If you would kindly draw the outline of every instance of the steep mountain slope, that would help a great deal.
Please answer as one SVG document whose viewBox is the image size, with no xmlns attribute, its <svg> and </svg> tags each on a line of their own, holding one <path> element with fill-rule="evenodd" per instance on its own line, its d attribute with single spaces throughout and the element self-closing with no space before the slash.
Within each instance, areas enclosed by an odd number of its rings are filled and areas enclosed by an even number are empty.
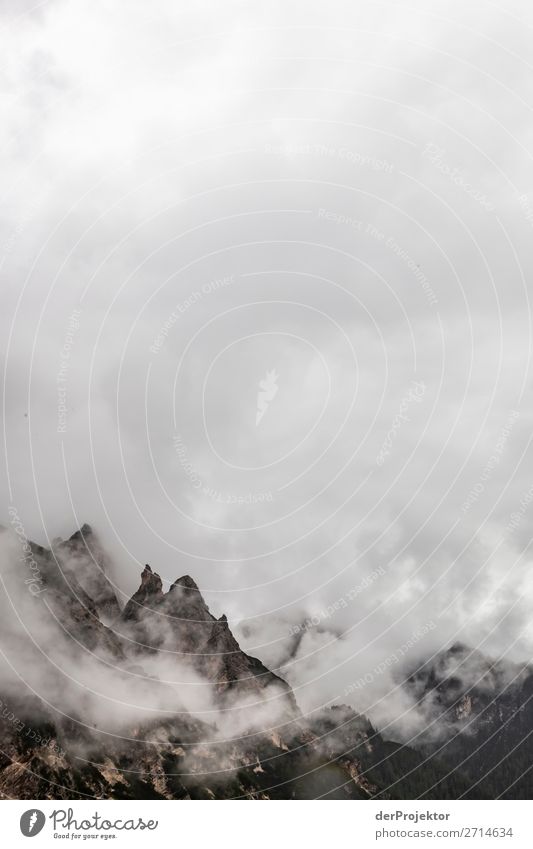
<svg viewBox="0 0 533 849">
<path fill-rule="evenodd" d="M 117 619 L 120 614 L 120 608 L 115 591 L 108 577 L 110 565 L 109 560 L 96 535 L 89 525 L 85 524 L 66 541 L 61 540 L 51 546 L 59 564 L 65 573 L 75 578 L 85 592 L 92 600 L 96 608 L 100 620 L 106 624 Z"/>
</svg>

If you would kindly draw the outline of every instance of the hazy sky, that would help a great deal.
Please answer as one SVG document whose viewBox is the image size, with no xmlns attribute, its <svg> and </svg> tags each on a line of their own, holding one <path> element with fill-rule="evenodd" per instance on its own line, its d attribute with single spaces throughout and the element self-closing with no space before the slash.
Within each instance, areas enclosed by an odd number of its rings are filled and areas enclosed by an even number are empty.
<svg viewBox="0 0 533 849">
<path fill-rule="evenodd" d="M 3 382 L 2 523 L 14 504 L 29 536 L 45 544 L 89 521 L 115 555 L 118 590 L 131 595 L 146 561 L 168 581 L 192 573 L 217 616 L 225 612 L 246 648 L 271 664 L 283 664 L 295 649 L 290 627 L 311 617 L 286 673 L 303 704 L 329 699 L 370 703 L 391 685 L 384 674 L 368 696 L 345 694 L 351 683 L 412 640 L 411 658 L 459 639 L 519 660 L 532 656 L 530 530 L 533 512 L 530 303 L 533 223 L 532 12 L 527 3 L 455 2 L 204 2 L 7 2 L 0 3 L 2 197 L 0 209 L 1 343 Z M 429 622 L 433 626 L 423 640 L 412 636 Z"/>
</svg>

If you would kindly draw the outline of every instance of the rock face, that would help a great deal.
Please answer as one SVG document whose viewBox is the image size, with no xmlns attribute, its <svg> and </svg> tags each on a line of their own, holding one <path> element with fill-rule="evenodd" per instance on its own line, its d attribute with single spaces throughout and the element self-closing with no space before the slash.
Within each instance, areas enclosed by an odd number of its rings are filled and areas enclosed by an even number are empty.
<svg viewBox="0 0 533 849">
<path fill-rule="evenodd" d="M 85 524 L 67 540 L 53 546 L 53 551 L 61 567 L 67 575 L 73 575 L 88 596 L 92 599 L 101 620 L 107 624 L 117 618 L 121 612 L 115 591 L 108 577 L 109 561 L 97 537 L 88 524 Z"/>
<path fill-rule="evenodd" d="M 43 588 L 46 592 L 47 609 L 67 638 L 92 652 L 108 652 L 118 658 L 125 658 L 122 643 L 107 625 L 121 613 L 117 598 L 104 570 L 107 565 L 106 558 L 96 537 L 88 525 L 84 526 L 67 540 L 53 545 L 50 551 L 30 542 L 33 556 L 40 567 Z"/>
<path fill-rule="evenodd" d="M 22 607 L 37 624 L 47 655 L 53 647 L 65 668 L 52 688 L 48 677 L 59 673 L 51 663 L 39 690 L 24 689 L 19 680 L 4 680 L 0 686 L 0 796 L 19 799 L 140 798 L 385 799 L 482 797 L 498 795 L 507 786 L 490 777 L 499 774 L 495 761 L 533 728 L 528 698 L 533 691 L 531 672 L 494 664 L 477 654 L 473 665 L 466 647 L 455 647 L 411 677 L 407 685 L 426 717 L 416 748 L 384 739 L 367 719 L 342 704 L 303 717 L 288 684 L 240 648 L 225 618 L 212 615 L 192 577 L 180 577 L 165 593 L 160 576 L 146 565 L 137 590 L 122 610 L 110 579 L 111 565 L 96 536 L 86 524 L 69 539 L 54 541 L 51 551 L 31 543 L 31 554 L 38 567 L 42 594 L 25 593 Z M 211 711 L 190 713 L 180 701 L 180 689 L 157 675 L 175 664 L 190 670 L 210 693 Z M 524 764 L 531 753 L 528 745 L 512 763 L 512 775 L 524 774 L 506 791 L 508 796 L 531 794 L 531 780 Z M 96 713 L 90 696 L 104 675 L 111 676 L 113 691 Z M 41 665 L 43 658 L 31 643 L 22 658 L 29 665 L 33 648 Z M 85 671 L 83 687 L 69 687 Z M 487 742 L 483 755 L 475 751 L 478 741 Z M 485 783 L 479 784 L 479 770 L 487 772 Z M 470 753 L 470 766 L 463 767 L 464 753 Z M 438 720 L 439 735 L 432 732 L 434 718 Z M 140 714 L 136 706 L 144 701 L 147 710 Z M 483 673 L 472 688 L 474 671 Z M 462 742 L 454 744 L 457 729 Z"/>
<path fill-rule="evenodd" d="M 127 637 L 141 658 L 162 649 L 173 652 L 182 661 L 191 665 L 199 675 L 213 683 L 221 706 L 231 707 L 235 700 L 246 695 L 260 695 L 269 689 L 271 698 L 284 700 L 286 719 L 296 716 L 298 712 L 293 694 L 286 682 L 266 668 L 260 661 L 241 650 L 230 629 L 225 614 L 218 619 L 211 614 L 194 580 L 189 576 L 183 576 L 174 582 L 167 593 L 163 593 L 161 578 L 147 564 L 141 576 L 140 587 L 125 606 L 121 619 L 123 636 Z"/>
</svg>

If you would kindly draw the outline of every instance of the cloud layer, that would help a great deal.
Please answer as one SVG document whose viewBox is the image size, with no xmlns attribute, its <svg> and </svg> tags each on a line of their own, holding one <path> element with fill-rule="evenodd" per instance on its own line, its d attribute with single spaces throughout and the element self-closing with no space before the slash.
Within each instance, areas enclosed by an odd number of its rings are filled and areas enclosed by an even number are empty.
<svg viewBox="0 0 533 849">
<path fill-rule="evenodd" d="M 492 653 L 527 660 L 532 652 L 529 513 L 531 414 L 529 281 L 531 274 L 530 102 L 527 35 L 531 14 L 521 3 L 505 11 L 450 2 L 440 13 L 424 4 L 282 3 L 205 3 L 180 11 L 172 2 L 129 3 L 126 11 L 101 2 L 71 4 L 56 0 L 33 9 L 9 2 L 2 5 L 4 193 L 0 212 L 2 268 L 3 458 L 1 493 L 4 515 L 14 504 L 29 536 L 45 544 L 89 520 L 113 553 L 118 593 L 129 598 L 147 561 L 170 583 L 183 573 L 192 573 L 217 615 L 226 612 L 245 649 L 285 672 L 304 708 L 346 700 L 383 720 L 392 702 L 391 666 L 358 691 L 350 687 L 408 644 L 409 663 L 459 639 Z"/>
</svg>

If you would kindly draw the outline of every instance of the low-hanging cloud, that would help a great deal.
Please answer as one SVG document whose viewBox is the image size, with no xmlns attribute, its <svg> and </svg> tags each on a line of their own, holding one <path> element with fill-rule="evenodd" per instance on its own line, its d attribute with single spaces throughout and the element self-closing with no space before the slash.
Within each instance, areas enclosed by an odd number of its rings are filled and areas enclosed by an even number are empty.
<svg viewBox="0 0 533 849">
<path fill-rule="evenodd" d="M 4 390 L 2 502 L 6 525 L 10 505 L 21 515 L 28 537 L 47 546 L 87 521 L 97 529 L 113 561 L 112 578 L 122 604 L 136 588 L 141 564 L 153 563 L 167 587 L 181 574 L 192 573 L 217 616 L 225 613 L 245 649 L 286 676 L 304 710 L 346 700 L 384 725 L 411 705 L 391 676 L 400 661 L 372 674 L 411 641 L 405 660 L 416 664 L 457 639 L 520 662 L 531 656 L 528 508 L 530 437 L 530 225 L 526 205 L 531 136 L 522 38 L 516 22 L 491 6 L 479 14 L 457 2 L 447 3 L 446 22 L 425 8 L 363 4 L 274 4 L 208 3 L 180 11 L 170 2 L 111 9 L 105 2 L 71 4 L 56 0 L 30 11 L 7 2 L 2 9 L 2 54 L 6 60 L 5 198 L 1 213 L 3 386 Z M 102 670 L 92 705 L 96 712 L 118 685 Z M 36 642 L 60 661 L 36 620 Z M 258 402 L 264 381 L 274 373 L 276 390 Z M 84 686 L 94 673 L 92 662 L 78 668 Z M 416 403 L 404 404 L 413 386 L 424 386 Z M 146 687 L 140 709 L 149 708 L 155 694 Z M 174 664 L 155 674 L 176 681 Z M 364 688 L 349 688 L 365 676 L 373 678 Z M 126 680 L 117 711 L 129 700 Z M 20 654 L 17 669 L 34 664 Z"/>
</svg>

